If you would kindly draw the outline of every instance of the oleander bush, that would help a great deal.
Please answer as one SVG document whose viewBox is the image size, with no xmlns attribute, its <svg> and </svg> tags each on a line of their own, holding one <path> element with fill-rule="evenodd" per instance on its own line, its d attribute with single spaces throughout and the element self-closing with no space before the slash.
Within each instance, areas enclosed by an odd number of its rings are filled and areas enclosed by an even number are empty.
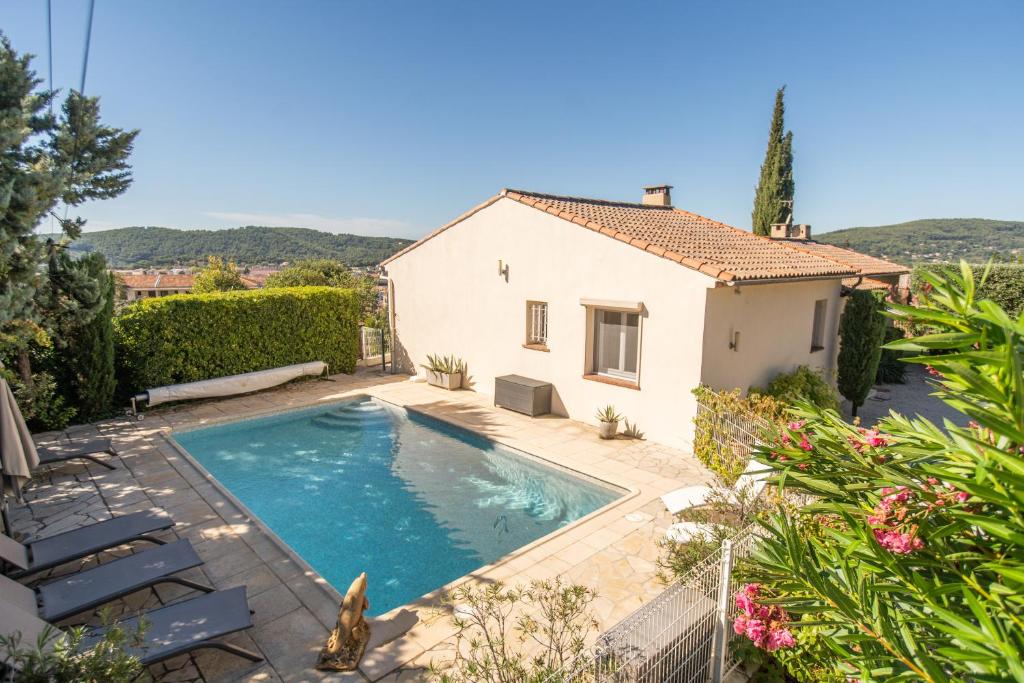
<svg viewBox="0 0 1024 683">
<path fill-rule="evenodd" d="M 1024 408 L 1024 321 L 989 300 L 981 300 L 971 267 L 964 263 L 960 273 L 922 275 L 929 286 L 915 308 L 890 303 L 888 315 L 902 321 L 911 316 L 937 332 L 890 343 L 888 347 L 915 354 L 905 360 L 929 366 L 935 395 L 970 418 L 970 423 L 936 425 L 922 418 L 893 414 L 871 428 L 848 424 L 838 413 L 803 404 L 794 410 L 778 438 L 754 452 L 759 462 L 776 470 L 770 484 L 783 493 L 807 497 L 811 501 L 793 512 L 778 511 L 763 523 L 764 541 L 741 570 L 750 584 L 736 596 L 735 632 L 786 663 L 808 662 L 862 681 L 1024 681 Z M 813 628 L 816 645 L 805 650 L 802 629 Z M 789 672 L 801 681 L 814 678 L 791 668 Z"/>
<path fill-rule="evenodd" d="M 359 354 L 358 322 L 361 314 L 359 297 L 351 290 L 328 287 L 297 287 L 261 290 L 179 295 L 141 300 L 122 309 L 115 322 L 120 384 L 125 394 L 165 385 L 220 377 L 317 360 L 328 362 L 332 372 L 352 372 Z"/>
</svg>

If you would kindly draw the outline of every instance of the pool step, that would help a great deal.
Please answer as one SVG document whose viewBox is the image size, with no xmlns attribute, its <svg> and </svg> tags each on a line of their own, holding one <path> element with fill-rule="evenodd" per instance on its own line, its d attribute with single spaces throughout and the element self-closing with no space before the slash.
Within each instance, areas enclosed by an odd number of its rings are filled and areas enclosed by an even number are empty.
<svg viewBox="0 0 1024 683">
<path fill-rule="evenodd" d="M 386 424 L 389 420 L 388 412 L 382 407 L 375 403 L 367 402 L 368 403 L 350 404 L 330 412 L 320 414 L 310 421 L 314 424 L 323 428 L 340 429 L 371 426 L 382 424 Z"/>
</svg>

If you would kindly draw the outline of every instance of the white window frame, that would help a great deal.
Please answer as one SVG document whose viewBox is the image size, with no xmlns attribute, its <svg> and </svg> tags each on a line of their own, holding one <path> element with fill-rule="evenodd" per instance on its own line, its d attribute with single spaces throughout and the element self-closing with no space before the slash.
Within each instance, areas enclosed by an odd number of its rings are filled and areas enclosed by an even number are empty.
<svg viewBox="0 0 1024 683">
<path fill-rule="evenodd" d="M 594 307 L 590 333 L 592 341 L 592 354 L 591 363 L 593 374 L 614 379 L 637 384 L 639 380 L 641 339 L 641 317 L 639 312 L 617 309 L 602 308 Z M 602 339 L 598 332 L 599 321 L 607 314 L 620 315 L 621 327 L 619 342 L 619 367 L 601 369 L 600 364 Z M 629 315 L 637 315 L 636 334 L 636 353 L 635 364 L 636 370 L 632 372 L 621 369 L 627 365 L 626 361 L 628 332 L 630 326 L 626 325 Z"/>
<path fill-rule="evenodd" d="M 828 299 L 821 299 L 814 302 L 814 310 L 812 320 L 812 333 L 810 349 L 812 353 L 825 349 L 825 330 L 828 313 Z"/>
<path fill-rule="evenodd" d="M 527 324 L 526 335 L 526 344 L 529 346 L 538 346 L 547 347 L 549 336 L 549 306 L 547 302 L 534 300 L 528 300 L 526 308 L 526 320 Z"/>
</svg>

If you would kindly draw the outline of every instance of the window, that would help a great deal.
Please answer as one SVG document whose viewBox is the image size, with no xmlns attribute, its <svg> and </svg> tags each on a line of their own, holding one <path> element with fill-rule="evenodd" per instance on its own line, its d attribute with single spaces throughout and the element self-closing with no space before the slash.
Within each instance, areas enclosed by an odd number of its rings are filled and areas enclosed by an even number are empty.
<svg viewBox="0 0 1024 683">
<path fill-rule="evenodd" d="M 594 352 L 593 363 L 593 372 L 614 378 L 636 382 L 639 350 L 639 314 L 631 312 L 595 309 L 594 314 L 593 345 Z"/>
<path fill-rule="evenodd" d="M 527 301 L 527 334 L 526 345 L 529 347 L 546 347 L 548 340 L 548 304 L 545 302 L 533 301 Z"/>
<path fill-rule="evenodd" d="M 814 305 L 811 347 L 811 352 L 822 350 L 824 347 L 824 339 L 825 321 L 827 310 L 827 300 L 817 300 Z"/>
</svg>

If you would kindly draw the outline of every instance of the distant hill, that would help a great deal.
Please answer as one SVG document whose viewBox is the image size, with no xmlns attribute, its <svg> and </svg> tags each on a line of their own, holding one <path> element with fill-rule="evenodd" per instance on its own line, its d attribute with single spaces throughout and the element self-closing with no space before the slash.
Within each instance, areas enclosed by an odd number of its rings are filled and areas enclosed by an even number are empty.
<svg viewBox="0 0 1024 683">
<path fill-rule="evenodd" d="M 945 219 L 926 219 L 891 225 L 849 228 L 815 235 L 816 240 L 906 264 L 926 262 L 958 261 L 962 258 L 972 262 L 983 262 L 992 257 L 1002 260 L 1015 259 L 1024 253 L 1024 221 L 1006 221 L 970 218 L 949 218 Z"/>
<path fill-rule="evenodd" d="M 313 258 L 327 258 L 341 261 L 350 266 L 364 266 L 375 265 L 411 243 L 408 239 L 337 234 L 302 228 L 248 226 L 234 229 L 212 230 L 182 230 L 158 227 L 134 227 L 85 233 L 71 246 L 72 250 L 81 252 L 98 251 L 104 254 L 112 266 L 122 268 L 202 264 L 208 255 L 220 255 L 243 265 L 275 264 L 285 261 Z"/>
</svg>

